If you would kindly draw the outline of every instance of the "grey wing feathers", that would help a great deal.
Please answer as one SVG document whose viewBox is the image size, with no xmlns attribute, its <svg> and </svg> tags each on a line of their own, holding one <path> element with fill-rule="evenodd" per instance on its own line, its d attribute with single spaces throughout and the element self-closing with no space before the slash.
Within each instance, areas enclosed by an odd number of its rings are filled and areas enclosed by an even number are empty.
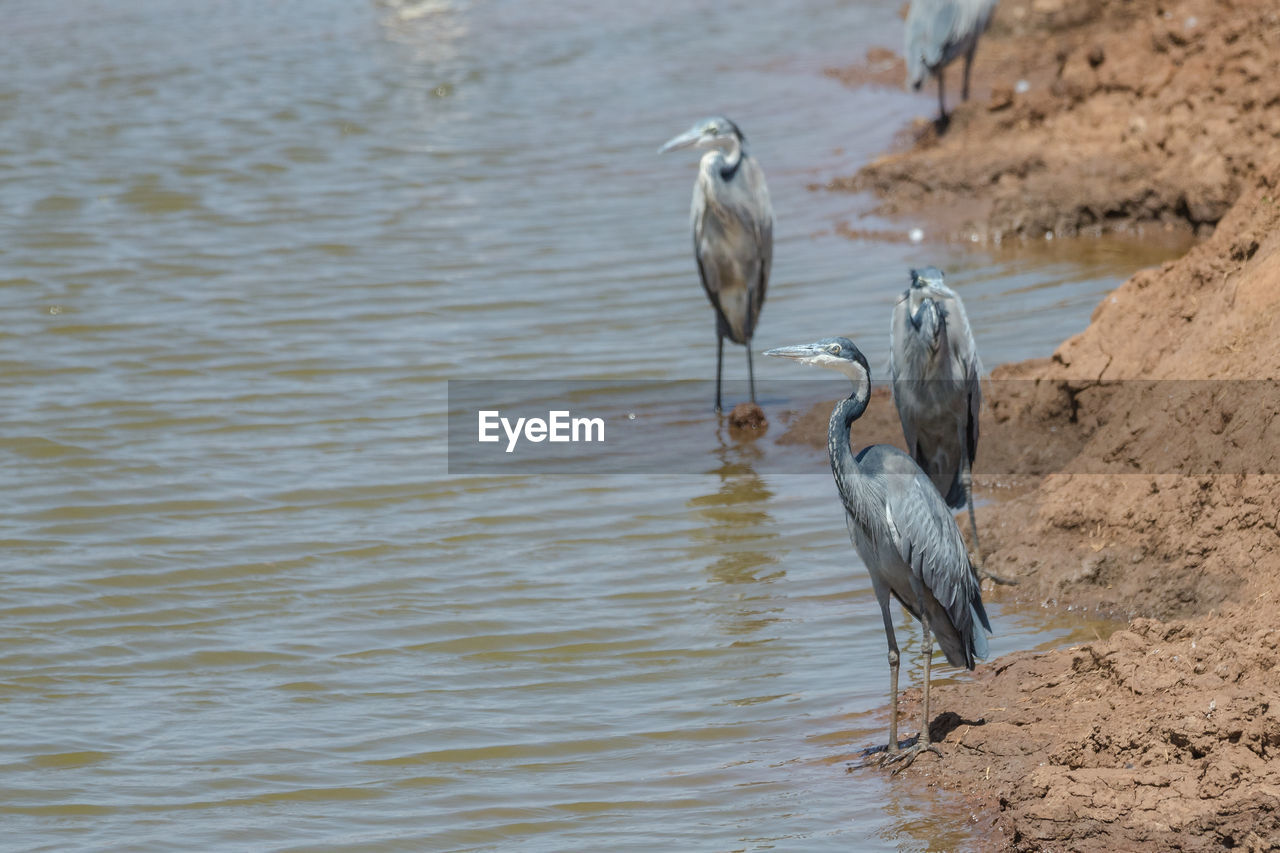
<svg viewBox="0 0 1280 853">
<path fill-rule="evenodd" d="M 759 223 L 758 242 L 760 249 L 760 268 L 758 280 L 758 286 L 753 297 L 751 325 L 753 330 L 758 319 L 759 313 L 765 299 L 768 283 L 771 272 L 773 248 L 773 221 L 771 215 Z"/>
<path fill-rule="evenodd" d="M 986 652 L 986 641 L 982 629 L 991 630 L 981 599 L 980 587 L 953 516 L 929 479 L 910 457 L 900 453 L 884 454 L 882 461 L 886 484 L 886 507 L 897 550 L 909 567 L 943 608 L 962 644 L 963 659 L 951 661 L 972 668 L 974 657 L 983 657 Z M 935 631 L 941 641 L 946 627 L 938 625 Z M 953 652 L 943 644 L 950 660 Z"/>
<path fill-rule="evenodd" d="M 996 0 L 912 0 L 905 28 L 905 56 L 908 66 L 908 83 L 913 86 L 919 86 L 927 72 L 949 62 L 962 52 L 968 43 L 987 27 Z"/>
<path fill-rule="evenodd" d="M 966 432 L 967 440 L 966 454 L 971 466 L 976 457 L 976 449 L 978 440 L 981 405 L 982 401 L 981 382 L 981 365 L 975 354 L 970 364 L 966 379 L 968 394 L 968 427 Z"/>
<path fill-rule="evenodd" d="M 949 295 L 944 301 L 948 319 L 948 330 L 958 333 L 949 335 L 952 357 L 957 364 L 963 365 L 966 395 L 967 445 L 964 450 L 970 463 L 976 458 L 976 451 L 982 395 L 981 386 L 981 375 L 982 367 L 966 312 L 958 296 L 949 288 L 945 288 Z"/>
<path fill-rule="evenodd" d="M 696 188 L 692 213 L 694 248 L 703 287 L 717 312 L 722 332 L 738 343 L 750 341 L 764 300 L 772 259 L 772 208 L 761 170 L 754 160 L 746 159 L 733 186 L 715 178 L 701 177 Z"/>
<path fill-rule="evenodd" d="M 915 456 L 917 441 L 914 416 L 907 410 L 906 401 L 897 384 L 902 371 L 906 371 L 906 366 L 901 360 L 899 348 L 907 346 L 907 339 L 910 333 L 907 327 L 908 303 L 905 296 L 895 304 L 890 327 L 890 363 L 889 370 L 891 382 L 894 389 L 893 398 L 903 428 L 905 444 L 908 453 Z"/>
</svg>

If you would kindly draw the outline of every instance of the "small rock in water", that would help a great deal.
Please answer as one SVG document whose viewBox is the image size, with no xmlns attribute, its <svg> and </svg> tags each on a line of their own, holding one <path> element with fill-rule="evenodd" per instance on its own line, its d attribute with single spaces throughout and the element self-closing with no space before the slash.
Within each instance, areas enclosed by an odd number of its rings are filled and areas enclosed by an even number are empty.
<svg viewBox="0 0 1280 853">
<path fill-rule="evenodd" d="M 1028 92 L 1031 87 L 1029 82 L 1024 79 L 1019 79 L 1015 85 L 1015 92 L 1018 94 L 1022 94 Z"/>
<path fill-rule="evenodd" d="M 767 429 L 768 423 L 763 411 L 755 402 L 744 402 L 736 405 L 729 416 L 729 425 L 732 430 L 750 433 L 762 433 Z"/>
<path fill-rule="evenodd" d="M 909 233 L 909 238 L 912 243 L 920 243 L 924 237 L 924 233 L 922 229 L 918 228 L 912 228 Z"/>
</svg>

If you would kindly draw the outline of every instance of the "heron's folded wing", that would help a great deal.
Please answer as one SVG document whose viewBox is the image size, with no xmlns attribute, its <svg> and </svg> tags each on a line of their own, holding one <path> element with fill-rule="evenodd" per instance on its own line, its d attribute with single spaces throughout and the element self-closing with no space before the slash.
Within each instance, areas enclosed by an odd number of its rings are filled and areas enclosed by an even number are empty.
<svg viewBox="0 0 1280 853">
<path fill-rule="evenodd" d="M 944 306 L 948 320 L 948 328 L 956 333 L 949 336 L 950 355 L 954 363 L 963 366 L 966 395 L 966 443 L 965 452 L 970 463 L 976 458 L 982 392 L 981 387 L 981 364 L 965 309 L 958 295 L 948 287 L 940 287 L 946 294 Z"/>
<path fill-rule="evenodd" d="M 899 552 L 913 573 L 943 606 L 957 628 L 962 630 L 972 623 L 970 604 L 978 589 L 978 582 L 971 567 L 967 551 L 951 512 L 930 480 L 904 453 L 886 461 L 886 504 Z"/>
</svg>

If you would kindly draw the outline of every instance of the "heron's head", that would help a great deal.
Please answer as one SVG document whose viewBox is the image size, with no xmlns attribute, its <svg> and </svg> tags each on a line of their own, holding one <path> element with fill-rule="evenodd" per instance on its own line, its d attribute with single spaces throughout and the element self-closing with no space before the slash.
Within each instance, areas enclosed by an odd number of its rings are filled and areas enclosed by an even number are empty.
<svg viewBox="0 0 1280 853">
<path fill-rule="evenodd" d="M 724 117 L 717 116 L 704 119 L 694 124 L 690 129 L 668 141 L 659 149 L 659 153 L 664 153 L 685 148 L 719 149 L 727 154 L 741 149 L 745 142 L 745 138 L 735 123 Z"/>
<path fill-rule="evenodd" d="M 940 343 L 945 317 L 945 310 L 936 298 L 945 295 L 937 289 L 945 284 L 942 272 L 934 267 L 928 267 L 921 270 L 911 270 L 911 284 L 905 296 L 908 301 L 908 317 L 912 326 L 921 337 L 929 342 L 931 349 L 936 351 Z"/>
<path fill-rule="evenodd" d="M 933 290 L 945 284 L 944 273 L 935 267 L 931 266 L 921 269 L 910 269 L 911 289 L 924 291 Z"/>
<path fill-rule="evenodd" d="M 843 337 L 829 337 L 809 344 L 789 346 L 767 350 L 764 354 L 768 356 L 791 359 L 800 363 L 839 370 L 857 385 L 870 381 L 869 365 L 867 359 L 854 343 Z"/>
</svg>

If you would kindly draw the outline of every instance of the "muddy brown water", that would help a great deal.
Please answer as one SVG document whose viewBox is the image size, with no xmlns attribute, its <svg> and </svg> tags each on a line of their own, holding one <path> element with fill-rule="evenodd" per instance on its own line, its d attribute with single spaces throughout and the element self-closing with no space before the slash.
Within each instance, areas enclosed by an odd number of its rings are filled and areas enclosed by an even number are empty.
<svg viewBox="0 0 1280 853">
<path fill-rule="evenodd" d="M 739 121 L 768 174 L 778 218 L 775 272 L 757 348 L 846 333 L 883 362 L 890 303 L 911 265 L 942 265 L 965 297 L 988 364 L 1050 352 L 1128 272 L 1163 256 L 1129 243 L 1023 244 L 994 249 L 841 238 L 839 225 L 905 230 L 861 217 L 867 199 L 808 190 L 872 157 L 933 100 L 884 89 L 847 90 L 821 73 L 900 37 L 893 4 L 806 1 L 784 13 L 750 3 L 332 2 L 182 4 L 147 0 L 68 5 L 8 3 L 6 48 L 0 55 L 0 277 L 4 471 L 0 600 L 0 815 L 7 849 L 714 850 L 918 850 L 964 846 L 968 816 L 876 773 L 844 774 L 843 758 L 884 736 L 886 672 L 882 629 L 864 573 L 850 550 L 829 475 L 757 475 L 758 454 L 804 451 L 734 443 L 705 407 L 677 417 L 705 423 L 706 460 L 689 472 L 536 478 L 445 474 L 446 379 L 704 379 L 714 367 L 713 321 L 695 280 L 686 221 L 694 158 L 654 154 L 660 143 L 706 113 L 725 112 Z M 993 652 L 1064 643 L 1106 627 L 995 604 Z M 787 381 L 794 367 L 756 361 L 761 377 Z M 741 378 L 741 349 L 730 349 L 727 375 Z"/>
</svg>

